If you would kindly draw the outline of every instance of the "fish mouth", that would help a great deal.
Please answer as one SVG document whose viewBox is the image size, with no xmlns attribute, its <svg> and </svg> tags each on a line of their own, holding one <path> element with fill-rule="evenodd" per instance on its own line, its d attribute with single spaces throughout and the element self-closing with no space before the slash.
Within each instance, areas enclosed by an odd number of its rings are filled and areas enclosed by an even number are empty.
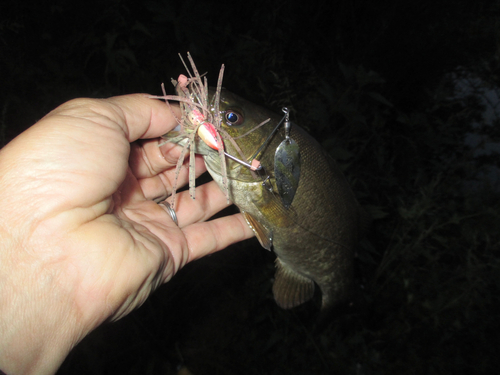
<svg viewBox="0 0 500 375">
<path fill-rule="evenodd" d="M 195 153 L 203 156 L 206 164 L 215 173 L 221 176 L 221 161 L 219 152 L 211 148 L 202 140 L 196 136 L 194 145 L 195 149 Z M 241 181 L 254 181 L 258 180 L 250 173 L 248 168 L 226 156 L 225 156 L 227 167 L 228 178 Z M 184 147 L 190 138 L 176 130 L 173 130 L 162 137 L 167 142 L 175 143 Z M 232 156 L 237 159 L 247 162 L 246 158 Z"/>
</svg>

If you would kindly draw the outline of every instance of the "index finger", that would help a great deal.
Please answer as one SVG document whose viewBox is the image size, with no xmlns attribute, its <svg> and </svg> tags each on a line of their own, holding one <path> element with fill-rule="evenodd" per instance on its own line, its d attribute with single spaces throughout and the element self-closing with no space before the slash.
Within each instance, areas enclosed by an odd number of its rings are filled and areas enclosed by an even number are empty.
<svg viewBox="0 0 500 375">
<path fill-rule="evenodd" d="M 147 139 L 159 137 L 176 127 L 181 117 L 180 109 L 178 105 L 174 104 L 168 104 L 159 100 L 149 98 L 149 94 L 128 94 L 130 95 L 118 96 L 102 100 L 117 107 L 118 113 L 122 120 L 121 125 L 125 126 L 125 131 L 128 137 L 129 143 L 139 139 Z"/>
</svg>

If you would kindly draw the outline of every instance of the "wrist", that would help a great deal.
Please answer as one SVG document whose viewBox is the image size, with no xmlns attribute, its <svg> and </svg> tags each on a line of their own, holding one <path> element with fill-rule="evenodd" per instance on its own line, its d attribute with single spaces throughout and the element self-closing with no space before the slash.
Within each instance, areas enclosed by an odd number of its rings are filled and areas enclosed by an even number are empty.
<svg viewBox="0 0 500 375">
<path fill-rule="evenodd" d="M 69 352 L 86 334 L 81 328 L 81 323 L 68 293 L 58 285 L 58 275 L 49 269 L 44 268 L 42 263 L 31 261 L 35 254 L 20 244 L 24 241 L 17 240 L 3 230 L 0 225 L 0 263 L 2 267 L 0 278 L 0 369 L 9 375 L 24 374 L 51 374 L 55 373 Z"/>
</svg>

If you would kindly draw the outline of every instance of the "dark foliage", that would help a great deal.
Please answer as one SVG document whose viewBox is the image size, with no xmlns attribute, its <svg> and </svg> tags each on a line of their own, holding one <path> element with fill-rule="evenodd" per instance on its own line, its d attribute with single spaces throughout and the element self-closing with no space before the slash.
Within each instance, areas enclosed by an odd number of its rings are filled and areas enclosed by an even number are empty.
<svg viewBox="0 0 500 375">
<path fill-rule="evenodd" d="M 160 84 L 184 71 L 176 53 L 190 51 L 201 72 L 207 71 L 213 85 L 222 62 L 226 65 L 225 87 L 248 99 L 277 110 L 284 105 L 293 109 L 293 119 L 311 132 L 340 163 L 361 201 L 374 219 L 370 234 L 358 250 L 357 283 L 359 291 L 352 306 L 321 329 L 316 329 L 317 305 L 314 301 L 291 311 L 280 310 L 271 298 L 273 258 L 253 239 L 189 265 L 169 283 L 153 294 L 143 307 L 118 323 L 104 325 L 83 341 L 70 355 L 58 374 L 471 374 L 495 373 L 500 330 L 495 307 L 500 305 L 499 216 L 499 191 L 493 180 L 484 180 L 493 165 L 499 166 L 497 153 L 480 153 L 464 140 L 471 134 L 481 134 L 493 141 L 499 141 L 498 119 L 489 125 L 483 117 L 483 91 L 499 87 L 499 3 L 485 0 L 355 1 L 256 1 L 241 3 L 225 0 L 84 1 L 4 2 L 0 6 L 1 145 L 62 102 L 80 96 L 103 97 L 134 92 L 160 93 Z M 456 83 L 474 79 L 476 90 L 457 96 Z"/>
</svg>

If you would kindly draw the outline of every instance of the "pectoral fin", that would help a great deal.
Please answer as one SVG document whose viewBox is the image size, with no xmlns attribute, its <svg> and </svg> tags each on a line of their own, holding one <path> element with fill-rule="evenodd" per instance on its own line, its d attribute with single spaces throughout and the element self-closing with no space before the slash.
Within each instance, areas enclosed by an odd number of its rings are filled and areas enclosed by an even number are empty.
<svg viewBox="0 0 500 375">
<path fill-rule="evenodd" d="M 250 227 L 254 232 L 262 247 L 268 250 L 271 250 L 272 244 L 272 231 L 267 228 L 256 220 L 252 215 L 246 212 L 242 211 L 243 214 L 247 222 Z"/>
<path fill-rule="evenodd" d="M 282 308 L 287 309 L 292 308 L 301 304 L 312 298 L 314 291 L 314 282 L 310 279 L 297 273 L 277 258 L 276 261 L 277 270 L 275 276 L 275 281 L 273 287 L 273 292 L 276 303 Z"/>
</svg>

